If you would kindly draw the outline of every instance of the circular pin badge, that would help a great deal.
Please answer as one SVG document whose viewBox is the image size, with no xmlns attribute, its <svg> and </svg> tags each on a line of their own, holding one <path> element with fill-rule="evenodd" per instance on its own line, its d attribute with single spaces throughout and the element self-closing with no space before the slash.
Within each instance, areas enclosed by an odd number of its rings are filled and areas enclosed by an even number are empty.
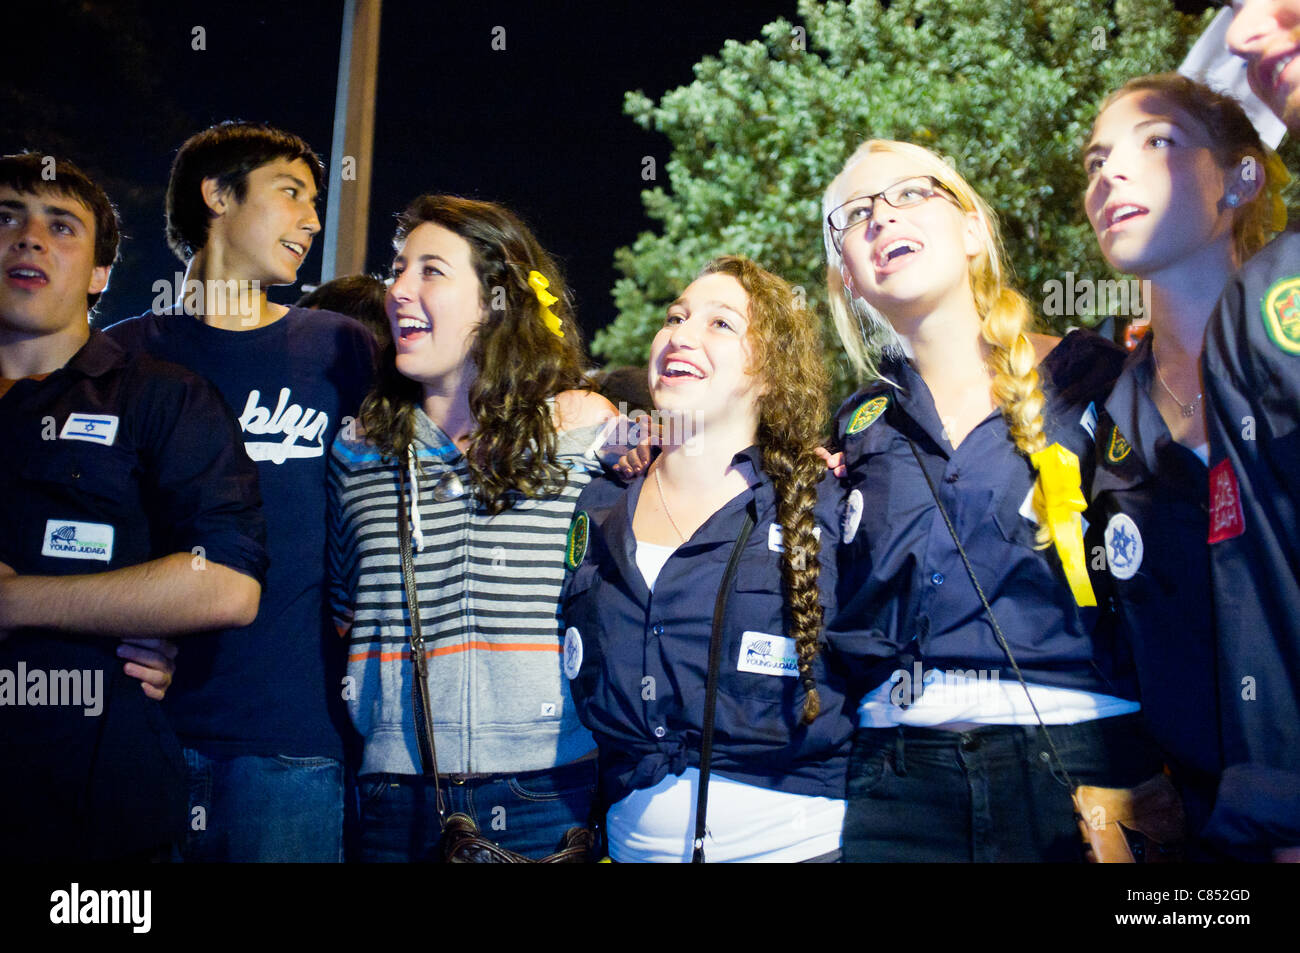
<svg viewBox="0 0 1300 953">
<path fill-rule="evenodd" d="M 579 511 L 574 517 L 571 523 L 566 540 L 565 559 L 566 568 L 572 571 L 577 569 L 583 561 L 587 550 L 589 534 L 589 518 L 585 511 Z"/>
<path fill-rule="evenodd" d="M 1138 571 L 1142 562 L 1144 551 L 1141 535 L 1134 521 L 1125 513 L 1116 513 L 1108 522 L 1104 536 L 1108 567 L 1114 577 L 1121 580 L 1131 579 Z"/>
<path fill-rule="evenodd" d="M 842 523 L 842 542 L 851 543 L 855 537 L 858 530 L 862 514 L 863 504 L 863 497 L 860 489 L 854 489 L 848 497 Z"/>
<path fill-rule="evenodd" d="M 563 666 L 566 677 L 570 680 L 576 678 L 581 668 L 583 657 L 583 644 L 579 630 L 575 627 L 568 627 L 565 636 L 563 650 Z"/>
</svg>

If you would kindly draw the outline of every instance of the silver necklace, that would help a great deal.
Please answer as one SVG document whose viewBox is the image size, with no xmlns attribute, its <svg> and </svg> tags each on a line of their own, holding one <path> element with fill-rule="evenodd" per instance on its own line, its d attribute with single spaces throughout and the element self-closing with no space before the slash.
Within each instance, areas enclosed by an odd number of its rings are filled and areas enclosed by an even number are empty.
<svg viewBox="0 0 1300 953">
<path fill-rule="evenodd" d="M 654 475 L 659 498 L 664 511 L 672 527 L 682 543 L 686 542 L 686 538 L 677 525 L 670 512 L 662 488 L 659 472 L 657 465 L 654 470 Z"/>
<path fill-rule="evenodd" d="M 1153 363 L 1158 381 L 1174 402 L 1179 406 L 1182 417 L 1187 418 L 1193 417 L 1204 394 L 1198 393 L 1190 403 L 1184 404 L 1168 385 L 1160 371 L 1153 346 L 1152 353 Z"/>
</svg>

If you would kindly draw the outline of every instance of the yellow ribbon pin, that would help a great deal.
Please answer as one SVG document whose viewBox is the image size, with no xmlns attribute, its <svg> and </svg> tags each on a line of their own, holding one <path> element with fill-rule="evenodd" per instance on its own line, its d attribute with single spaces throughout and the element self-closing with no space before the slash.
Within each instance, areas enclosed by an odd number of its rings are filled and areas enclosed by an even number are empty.
<svg viewBox="0 0 1300 953">
<path fill-rule="evenodd" d="M 550 310 L 550 306 L 556 303 L 559 299 L 548 291 L 549 283 L 548 279 L 538 271 L 534 270 L 529 272 L 528 283 L 535 293 L 541 306 L 541 314 L 546 327 L 559 338 L 564 337 L 560 319 Z"/>
<path fill-rule="evenodd" d="M 1039 473 L 1034 492 L 1036 509 L 1046 514 L 1047 527 L 1057 551 L 1076 602 L 1079 606 L 1096 606 L 1096 599 L 1087 570 L 1081 515 L 1088 506 L 1081 489 L 1081 477 L 1078 456 L 1058 443 L 1032 454 L 1031 460 Z"/>
</svg>

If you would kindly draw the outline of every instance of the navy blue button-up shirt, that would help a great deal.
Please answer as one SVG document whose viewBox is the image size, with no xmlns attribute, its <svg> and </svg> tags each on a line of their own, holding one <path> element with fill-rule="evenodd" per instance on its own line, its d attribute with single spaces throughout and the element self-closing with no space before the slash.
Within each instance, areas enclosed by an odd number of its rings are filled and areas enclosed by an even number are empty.
<svg viewBox="0 0 1300 953">
<path fill-rule="evenodd" d="M 632 521 L 645 476 L 625 486 L 609 476 L 595 478 L 580 498 L 576 509 L 589 517 L 589 542 L 581 562 L 566 580 L 562 606 L 567 651 L 579 639 L 582 661 L 570 686 L 581 717 L 599 742 L 603 793 L 609 804 L 699 763 L 709 649 L 715 600 L 747 510 L 756 523 L 742 554 L 726 610 L 714 734 L 712 770 L 739 782 L 799 794 L 844 798 L 855 699 L 845 698 L 844 682 L 825 645 L 812 664 L 823 711 L 810 727 L 797 724 L 805 695 L 798 675 L 761 673 L 749 659 L 766 651 L 761 635 L 785 636 L 789 626 L 781 580 L 781 554 L 775 548 L 776 501 L 771 480 L 761 471 L 756 447 L 735 455 L 734 462 L 750 461 L 757 475 L 751 486 L 716 512 L 665 562 L 651 594 L 636 563 Z M 820 482 L 816 515 L 820 533 L 821 584 L 827 619 L 834 610 L 829 597 L 835 590 L 838 485 L 829 476 Z"/>
<path fill-rule="evenodd" d="M 1250 761 L 1300 774 L 1300 232 L 1281 235 L 1251 259 L 1228 284 L 1207 327 L 1203 363 L 1211 453 L 1209 483 L 1211 577 L 1216 607 L 1224 748 L 1227 765 Z"/>
<path fill-rule="evenodd" d="M 1130 356 L 1106 403 L 1097 427 L 1099 451 L 1091 495 L 1096 516 L 1088 534 L 1089 553 L 1104 549 L 1121 631 L 1134 652 L 1144 715 L 1154 737 L 1180 767 L 1211 775 L 1222 769 L 1214 675 L 1213 621 L 1207 545 L 1207 468 L 1194 452 L 1174 441 L 1149 392 L 1153 381 L 1152 340 L 1148 334 Z"/>
<path fill-rule="evenodd" d="M 948 441 L 925 381 L 906 359 L 886 359 L 881 381 L 847 401 L 838 415 L 836 431 L 846 456 L 847 484 L 862 494 L 862 517 L 857 533 L 841 547 L 839 582 L 840 627 L 862 626 L 869 634 L 852 636 L 863 686 L 870 689 L 883 682 L 895 668 L 921 662 L 925 668 L 998 670 L 1000 678 L 1015 679 L 910 446 L 912 440 L 950 517 L 1027 682 L 1135 698 L 1137 690 L 1123 651 L 1110 633 L 1097 629 L 1099 610 L 1076 606 L 1054 548 L 1036 549 L 1029 497 L 1034 483 L 1034 468 L 1016 449 L 1000 410 L 990 414 L 954 449 Z M 1095 416 L 1121 367 L 1124 351 L 1088 331 L 1068 334 L 1037 368 L 1047 402 L 1043 412 L 1047 443 L 1058 442 L 1079 456 L 1085 489 L 1092 479 Z"/>
<path fill-rule="evenodd" d="M 194 552 L 196 570 L 211 561 L 264 581 L 266 574 L 265 532 L 255 467 L 241 446 L 237 421 L 215 388 L 188 370 L 144 356 L 130 355 L 103 333 L 92 332 L 86 344 L 61 368 L 42 381 L 20 379 L 0 400 L 0 442 L 7 450 L 0 462 L 0 560 L 20 574 L 56 576 L 112 571 L 179 552 Z M 79 705 L 0 705 L 0 856 L 111 858 L 159 846 L 184 834 L 186 817 L 181 751 L 157 701 L 147 698 L 115 654 L 118 639 L 22 629 L 0 644 L 0 669 L 9 672 L 99 672 L 103 687 L 102 713 L 88 718 Z"/>
</svg>

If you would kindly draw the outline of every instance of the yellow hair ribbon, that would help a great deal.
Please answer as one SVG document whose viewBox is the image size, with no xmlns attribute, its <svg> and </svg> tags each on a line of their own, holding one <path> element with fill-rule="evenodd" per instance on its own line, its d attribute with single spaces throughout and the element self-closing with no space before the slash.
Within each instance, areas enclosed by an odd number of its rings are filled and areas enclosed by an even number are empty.
<svg viewBox="0 0 1300 953">
<path fill-rule="evenodd" d="M 1277 233 L 1286 229 L 1287 219 L 1287 207 L 1281 196 L 1284 188 L 1291 181 L 1291 176 L 1284 163 L 1273 149 L 1265 147 L 1265 187 L 1271 199 L 1272 209 L 1270 228 Z"/>
<path fill-rule="evenodd" d="M 546 326 L 558 338 L 564 337 L 560 319 L 550 310 L 550 306 L 556 303 L 559 299 L 548 291 L 549 280 L 538 271 L 534 270 L 529 272 L 528 283 L 538 298 L 541 310 L 541 315 Z"/>
<path fill-rule="evenodd" d="M 1039 513 L 1045 513 L 1047 527 L 1059 556 L 1076 603 L 1081 606 L 1096 606 L 1096 600 L 1087 570 L 1081 515 L 1088 505 L 1081 491 L 1081 478 L 1078 456 L 1058 443 L 1054 443 L 1048 447 L 1031 455 L 1031 461 L 1039 473 L 1034 492 L 1035 506 Z"/>
</svg>

